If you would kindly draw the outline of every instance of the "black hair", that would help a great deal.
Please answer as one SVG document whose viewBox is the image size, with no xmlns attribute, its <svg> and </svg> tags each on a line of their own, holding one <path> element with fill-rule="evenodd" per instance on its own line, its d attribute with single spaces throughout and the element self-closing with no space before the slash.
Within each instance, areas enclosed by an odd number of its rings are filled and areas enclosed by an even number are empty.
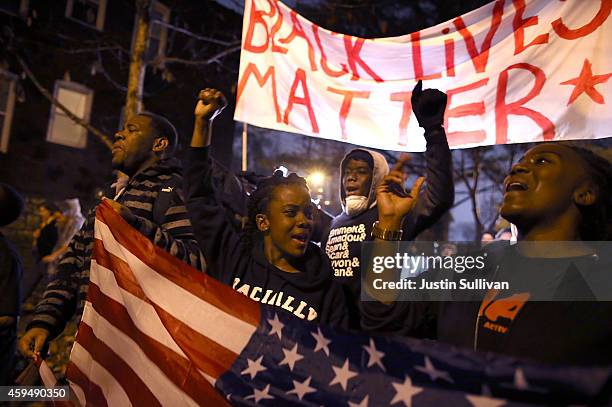
<svg viewBox="0 0 612 407">
<path fill-rule="evenodd" d="M 151 123 L 155 130 L 157 135 L 166 137 L 168 140 L 168 146 L 164 152 L 162 157 L 169 157 L 173 156 L 178 147 L 179 141 L 178 135 L 177 131 L 175 127 L 169 120 L 162 116 L 154 113 L 145 111 L 138 114 L 147 117 L 150 119 Z"/>
<path fill-rule="evenodd" d="M 612 238 L 610 235 L 612 211 L 612 165 L 608 160 L 589 149 L 571 144 L 564 144 L 578 154 L 587 165 L 586 169 L 592 180 L 598 186 L 597 199 L 592 205 L 579 205 L 578 207 L 582 216 L 582 220 L 579 231 L 582 240 L 591 241 L 608 240 Z"/>
<path fill-rule="evenodd" d="M 52 202 L 47 201 L 47 202 L 42 203 L 37 207 L 43 207 L 45 208 L 52 214 L 56 212 L 61 212 L 61 211 L 58 205 Z"/>
<path fill-rule="evenodd" d="M 11 187 L 0 182 L 0 226 L 6 226 L 18 219 L 23 210 L 24 204 L 23 199 L 20 194 Z"/>
<path fill-rule="evenodd" d="M 374 162 L 371 154 L 363 150 L 359 149 L 355 149 L 348 153 L 343 161 L 344 167 L 348 161 L 352 159 L 354 160 L 366 162 L 372 172 L 374 166 Z"/>
<path fill-rule="evenodd" d="M 266 211 L 270 199 L 275 189 L 280 186 L 290 186 L 292 185 L 304 187 L 308 191 L 306 180 L 294 173 L 290 173 L 286 178 L 281 171 L 277 169 L 272 176 L 260 179 L 254 192 L 249 197 L 247 204 L 247 213 L 248 219 L 244 229 L 245 233 L 244 235 L 250 245 L 252 245 L 258 231 L 256 223 L 256 216 Z"/>
</svg>

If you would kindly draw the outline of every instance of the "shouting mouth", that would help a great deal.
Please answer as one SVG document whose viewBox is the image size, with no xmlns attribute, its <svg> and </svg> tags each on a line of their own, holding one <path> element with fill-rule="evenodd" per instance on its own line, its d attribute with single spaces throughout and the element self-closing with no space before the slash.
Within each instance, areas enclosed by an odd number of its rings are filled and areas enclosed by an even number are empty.
<svg viewBox="0 0 612 407">
<path fill-rule="evenodd" d="M 346 186 L 346 196 L 360 195 L 359 194 L 359 189 L 361 189 L 357 186 Z"/>
<path fill-rule="evenodd" d="M 305 232 L 304 233 L 292 234 L 291 236 L 292 240 L 301 245 L 306 245 L 309 239 L 309 234 Z"/>
<path fill-rule="evenodd" d="M 521 191 L 527 191 L 528 187 L 526 183 L 516 181 L 512 181 L 507 184 L 506 188 L 506 192 Z"/>
</svg>

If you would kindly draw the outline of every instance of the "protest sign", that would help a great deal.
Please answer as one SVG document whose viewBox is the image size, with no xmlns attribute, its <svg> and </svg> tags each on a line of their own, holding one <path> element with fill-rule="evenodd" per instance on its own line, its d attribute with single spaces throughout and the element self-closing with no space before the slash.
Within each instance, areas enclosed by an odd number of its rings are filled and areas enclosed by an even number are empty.
<svg viewBox="0 0 612 407">
<path fill-rule="evenodd" d="M 425 30 L 393 38 L 364 39 L 328 31 L 308 21 L 277 0 L 247 0 L 245 6 L 240 67 L 235 119 L 258 126 L 390 150 L 423 151 L 426 144 L 411 109 L 410 94 L 418 79 L 424 79 L 424 88 L 439 88 L 449 95 L 445 123 L 450 146 L 456 148 L 485 145 L 553 140 L 602 138 L 612 136 L 612 117 L 606 104 L 612 101 L 612 48 L 611 0 L 590 1 L 532 0 L 498 0 L 471 12 Z"/>
</svg>

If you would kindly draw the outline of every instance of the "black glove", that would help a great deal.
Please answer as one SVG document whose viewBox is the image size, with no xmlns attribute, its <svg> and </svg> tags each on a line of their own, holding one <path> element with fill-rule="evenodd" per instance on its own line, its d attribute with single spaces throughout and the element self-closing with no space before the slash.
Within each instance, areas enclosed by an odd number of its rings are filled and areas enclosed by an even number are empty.
<svg viewBox="0 0 612 407">
<path fill-rule="evenodd" d="M 430 89 L 422 90 L 422 80 L 419 80 L 412 93 L 411 99 L 413 112 L 414 112 L 420 127 L 424 128 L 426 132 L 435 129 L 439 128 L 443 125 L 445 112 L 447 103 L 447 95 L 444 93 L 436 89 Z"/>
</svg>

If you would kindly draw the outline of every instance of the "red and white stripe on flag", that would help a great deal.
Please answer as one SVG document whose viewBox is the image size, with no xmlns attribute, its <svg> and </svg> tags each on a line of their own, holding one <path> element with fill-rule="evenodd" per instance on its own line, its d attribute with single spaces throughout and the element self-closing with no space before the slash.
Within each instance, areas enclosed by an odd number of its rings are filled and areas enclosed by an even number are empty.
<svg viewBox="0 0 612 407">
<path fill-rule="evenodd" d="M 105 202 L 97 207 L 95 226 L 95 238 L 87 300 L 70 359 L 67 376 L 81 405 L 122 406 L 163 406 L 227 405 L 226 399 L 214 389 L 215 381 L 230 367 L 247 343 L 259 324 L 260 312 L 256 304 L 241 296 L 233 296 L 231 308 L 224 301 L 232 290 L 189 266 L 157 247 L 131 227 Z"/>
<path fill-rule="evenodd" d="M 44 386 L 49 389 L 52 389 L 57 386 L 58 382 L 53 372 L 44 360 L 39 357 L 35 359 L 35 363 L 38 368 L 39 375 Z M 60 400 L 56 400 L 48 401 L 47 405 L 58 407 L 81 407 L 78 402 L 74 389 L 70 388 L 70 401 Z"/>
</svg>

